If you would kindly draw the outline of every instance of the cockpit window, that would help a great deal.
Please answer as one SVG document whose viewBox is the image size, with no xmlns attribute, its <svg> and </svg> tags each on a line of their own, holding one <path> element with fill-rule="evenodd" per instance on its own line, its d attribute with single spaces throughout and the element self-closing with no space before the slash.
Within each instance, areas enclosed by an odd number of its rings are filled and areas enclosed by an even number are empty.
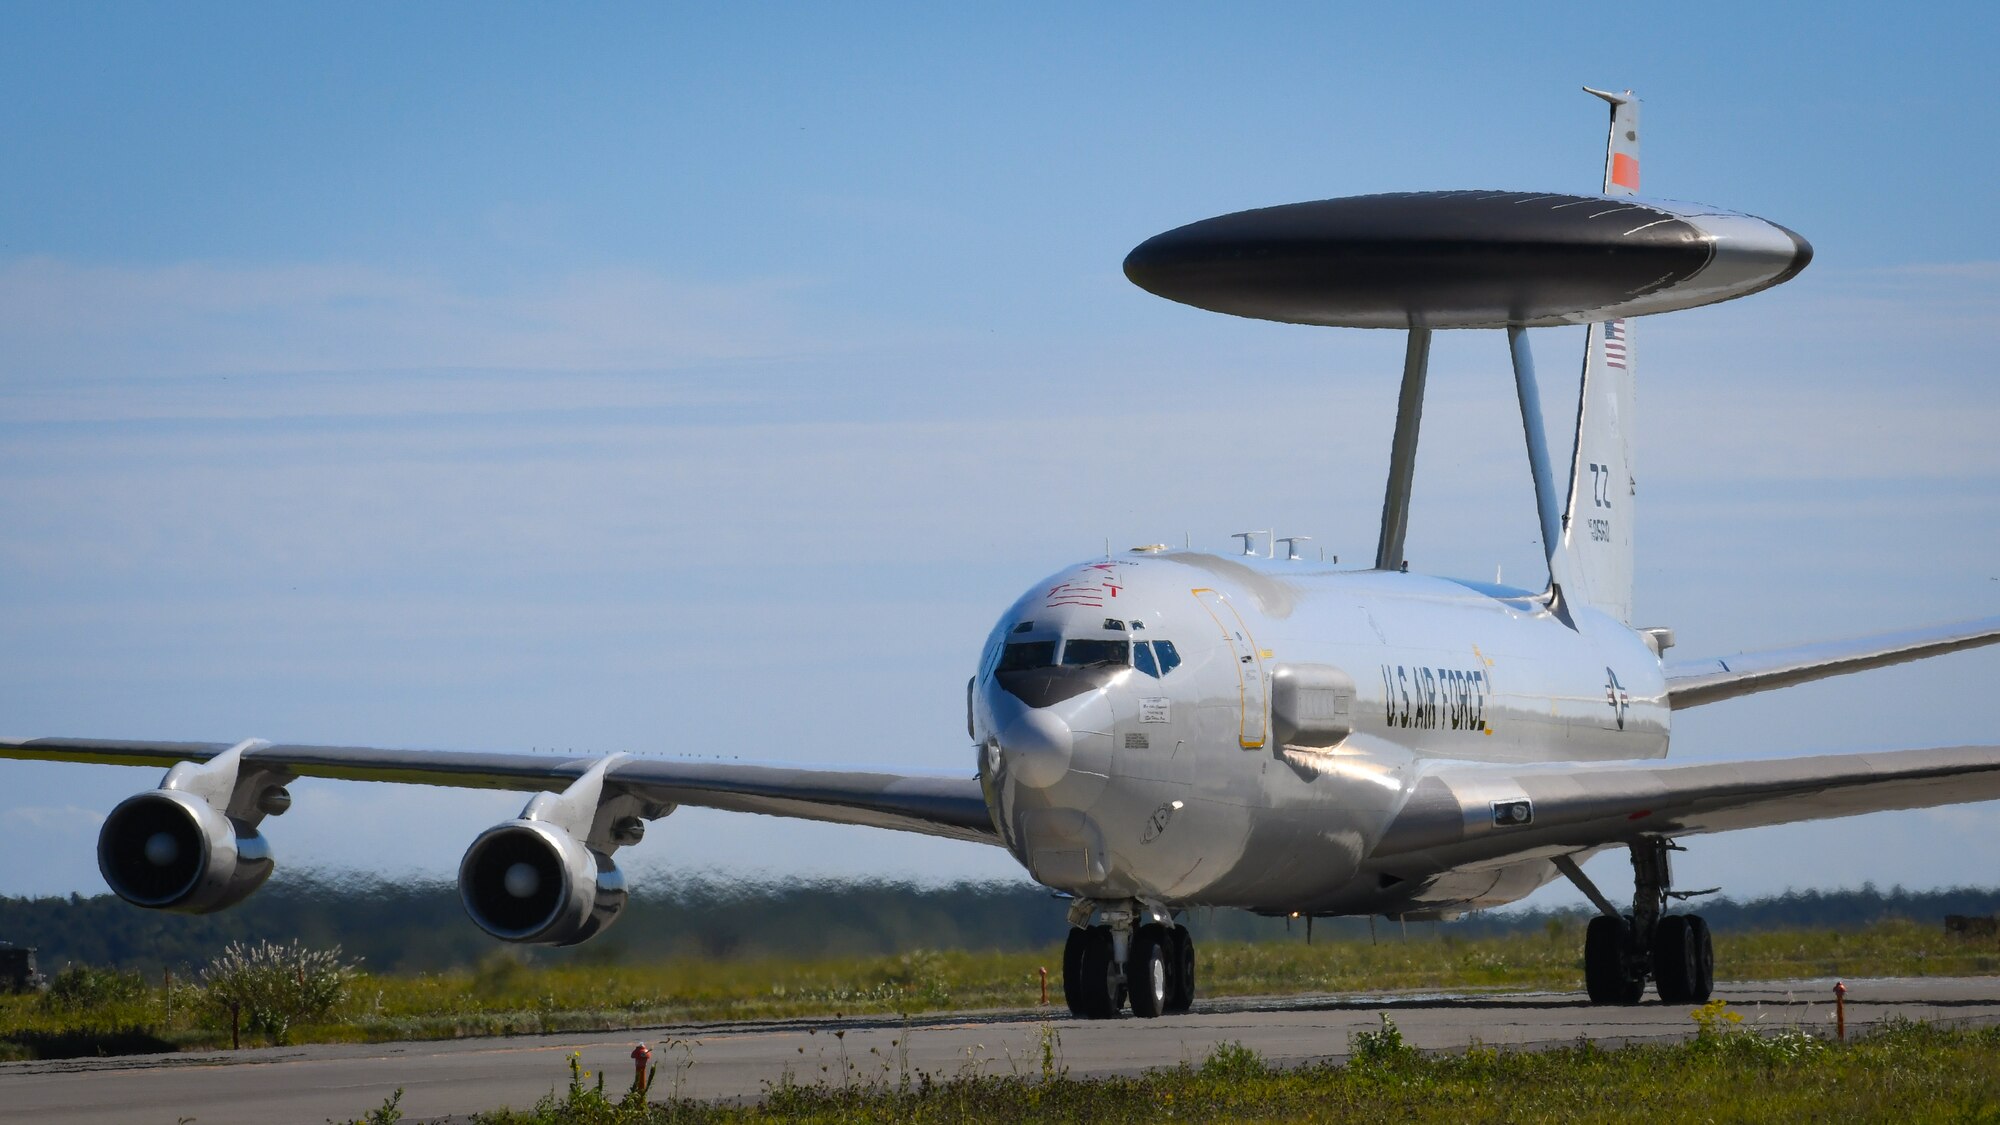
<svg viewBox="0 0 2000 1125">
<path fill-rule="evenodd" d="M 1142 673 L 1156 678 L 1165 676 L 1182 662 L 1171 640 L 1152 641 L 1136 641 L 1133 646 L 1132 659 L 1133 666 Z"/>
<path fill-rule="evenodd" d="M 1050 666 L 1055 663 L 1056 641 L 1027 641 L 1006 643 L 996 672 L 1019 671 Z"/>
<path fill-rule="evenodd" d="M 1128 663 L 1129 643 L 1123 640 L 1071 639 L 1065 643 L 1062 660 L 1065 666 L 1123 665 Z"/>
</svg>

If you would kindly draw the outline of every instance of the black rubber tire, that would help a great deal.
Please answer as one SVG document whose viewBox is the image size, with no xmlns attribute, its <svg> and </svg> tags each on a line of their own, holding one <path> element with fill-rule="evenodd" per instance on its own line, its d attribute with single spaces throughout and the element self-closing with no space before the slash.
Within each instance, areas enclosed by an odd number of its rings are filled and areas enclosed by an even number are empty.
<svg viewBox="0 0 2000 1125">
<path fill-rule="evenodd" d="M 1173 981 L 1177 944 L 1168 928 L 1157 923 L 1138 927 L 1133 936 L 1126 965 L 1126 976 L 1132 1012 L 1138 1018 L 1157 1018 L 1165 1012 L 1174 994 Z"/>
<path fill-rule="evenodd" d="M 1656 924 L 1650 945 L 1650 955 L 1655 986 L 1661 1001 L 1671 1004 L 1689 1003 L 1699 988 L 1700 971 L 1697 961 L 1697 943 L 1686 916 L 1666 915 Z"/>
<path fill-rule="evenodd" d="M 1623 977 L 1622 956 L 1623 928 L 1618 921 L 1603 914 L 1590 919 L 1587 926 L 1584 953 L 1584 972 L 1586 991 L 1593 1004 L 1617 1003 L 1619 979 Z"/>
<path fill-rule="evenodd" d="M 1089 1006 L 1082 987 L 1083 975 L 1082 965 L 1084 949 L 1089 940 L 1089 930 L 1073 927 L 1068 932 L 1063 953 L 1061 988 L 1065 1002 L 1071 1015 L 1077 1018 L 1091 1018 Z"/>
<path fill-rule="evenodd" d="M 1181 1014 L 1190 1010 L 1194 999 L 1196 982 L 1196 962 L 1194 942 L 1190 933 L 1185 926 L 1177 925 L 1172 928 L 1175 960 L 1170 978 L 1172 986 L 1172 994 L 1166 1010 L 1168 1014 Z"/>
<path fill-rule="evenodd" d="M 1705 1004 L 1712 998 L 1714 987 L 1714 957 L 1711 935 L 1705 919 L 1698 915 L 1689 915 L 1690 940 L 1695 947 L 1695 961 L 1698 970 L 1695 991 L 1689 998 L 1690 1002 L 1697 1004 Z"/>
<path fill-rule="evenodd" d="M 1084 930 L 1078 977 L 1078 994 L 1080 1013 L 1084 1018 L 1099 1019 L 1113 1018 L 1118 1015 L 1123 1005 L 1124 989 L 1119 966 L 1113 956 L 1114 948 L 1112 934 L 1109 926 L 1097 925 Z"/>
<path fill-rule="evenodd" d="M 1593 1004 L 1636 1004 L 1644 993 L 1644 976 L 1633 976 L 1626 966 L 1626 952 L 1631 944 L 1631 926 L 1629 920 L 1600 915 L 1591 919 L 1587 927 L 1584 956 L 1586 990 Z"/>
</svg>

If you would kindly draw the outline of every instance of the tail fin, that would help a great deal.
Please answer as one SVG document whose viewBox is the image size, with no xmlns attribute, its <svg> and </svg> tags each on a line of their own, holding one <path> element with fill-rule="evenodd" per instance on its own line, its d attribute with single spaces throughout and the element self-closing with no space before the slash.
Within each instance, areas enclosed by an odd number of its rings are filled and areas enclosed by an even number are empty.
<svg viewBox="0 0 2000 1125">
<path fill-rule="evenodd" d="M 1570 488 L 1561 541 L 1568 597 L 1630 623 L 1632 610 L 1634 505 L 1636 489 L 1630 441 L 1634 417 L 1634 364 L 1629 327 L 1623 319 L 1589 326 L 1584 358 Z M 1610 104 L 1611 118 L 1606 154 L 1603 192 L 1608 195 L 1635 195 L 1639 185 L 1639 102 L 1629 91 L 1619 94 L 1585 88 Z"/>
</svg>

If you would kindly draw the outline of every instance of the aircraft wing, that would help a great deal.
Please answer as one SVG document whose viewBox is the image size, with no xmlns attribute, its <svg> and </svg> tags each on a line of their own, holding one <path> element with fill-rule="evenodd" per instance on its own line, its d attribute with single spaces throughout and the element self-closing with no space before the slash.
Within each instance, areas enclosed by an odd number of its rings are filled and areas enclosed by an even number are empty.
<svg viewBox="0 0 2000 1125">
<path fill-rule="evenodd" d="M 1395 857 L 1406 857 L 1414 868 L 1440 870 L 1501 860 L 1545 857 L 1626 844 L 1643 836 L 1681 836 L 1877 812 L 2000 799 L 2000 746 L 1986 745 L 1680 765 L 1576 764 L 1442 767 L 1424 775 L 1374 853 L 1393 870 Z M 1524 823 L 1518 805 L 1530 801 Z"/>
<path fill-rule="evenodd" d="M 620 756 L 606 771 L 606 784 L 660 806 L 686 805 L 888 828 L 990 844 L 999 843 L 976 777 L 969 774 L 912 774 L 867 770 Z M 596 765 L 601 758 L 546 754 L 491 753 L 275 744 L 247 747 L 242 762 L 293 776 L 524 791 L 561 790 Z M 232 744 L 39 738 L 0 740 L 0 758 L 166 767 L 185 761 L 204 762 L 230 749 Z"/>
<path fill-rule="evenodd" d="M 1665 671 L 1670 707 L 1680 709 L 1847 673 L 1880 667 L 2000 642 L 2000 616 L 1973 621 L 1918 628 L 1848 640 L 1819 643 L 1713 659 L 1668 661 Z"/>
</svg>

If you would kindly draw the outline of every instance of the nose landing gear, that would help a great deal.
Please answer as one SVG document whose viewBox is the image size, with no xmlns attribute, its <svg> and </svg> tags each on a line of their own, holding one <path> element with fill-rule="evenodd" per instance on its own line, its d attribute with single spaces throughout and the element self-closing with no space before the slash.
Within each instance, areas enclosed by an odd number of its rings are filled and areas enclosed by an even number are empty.
<svg viewBox="0 0 2000 1125">
<path fill-rule="evenodd" d="M 1568 856 L 1557 857 L 1553 862 L 1602 912 L 1587 925 L 1584 954 L 1585 982 L 1590 1001 L 1599 1004 L 1636 1004 L 1642 999 L 1649 976 L 1662 1002 L 1705 1004 L 1713 993 L 1713 951 L 1709 928 L 1698 914 L 1665 914 L 1666 903 L 1712 892 L 1673 892 L 1668 853 L 1679 848 L 1663 837 L 1647 837 L 1630 845 L 1635 881 L 1634 903 L 1630 914 L 1620 914 Z"/>
<path fill-rule="evenodd" d="M 1077 899 L 1070 911 L 1071 928 L 1064 949 L 1063 993 L 1071 1014 L 1082 1019 L 1116 1018 L 1129 1003 L 1134 1015 L 1144 1019 L 1189 1011 L 1195 993 L 1195 955 L 1193 939 L 1185 927 L 1175 923 L 1166 909 L 1133 901 L 1112 904 Z M 1102 920 L 1091 925 L 1093 914 Z"/>
</svg>

